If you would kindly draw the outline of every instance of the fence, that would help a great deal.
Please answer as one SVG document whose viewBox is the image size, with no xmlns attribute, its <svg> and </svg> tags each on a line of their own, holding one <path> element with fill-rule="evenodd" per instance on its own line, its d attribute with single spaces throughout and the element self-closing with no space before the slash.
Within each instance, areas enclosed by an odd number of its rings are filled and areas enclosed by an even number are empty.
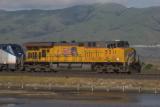
<svg viewBox="0 0 160 107">
<path fill-rule="evenodd" d="M 5 83 L 0 83 L 0 90 L 20 90 L 33 91 L 37 90 L 42 91 L 68 91 L 79 92 L 83 92 L 85 91 L 93 93 L 96 92 L 114 92 L 131 93 L 145 93 L 160 94 L 160 89 L 155 87 L 155 88 L 138 87 L 134 87 L 120 86 L 111 87 L 103 86 L 97 86 L 93 85 L 83 86 L 79 84 L 70 86 L 59 85 L 51 84 L 28 84 L 26 83 L 16 84 L 9 82 Z"/>
</svg>

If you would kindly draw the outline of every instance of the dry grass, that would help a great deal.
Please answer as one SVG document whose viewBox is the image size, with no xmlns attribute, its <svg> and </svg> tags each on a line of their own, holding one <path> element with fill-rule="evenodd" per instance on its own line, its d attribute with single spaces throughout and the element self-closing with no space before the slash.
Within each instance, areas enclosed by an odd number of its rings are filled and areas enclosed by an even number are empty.
<svg viewBox="0 0 160 107">
<path fill-rule="evenodd" d="M 70 87 L 79 85 L 82 86 L 93 86 L 91 85 L 98 87 L 120 87 L 125 86 L 129 88 L 141 87 L 146 88 L 159 88 L 160 90 L 160 81 L 158 80 L 142 80 L 124 79 L 104 79 L 90 78 L 70 77 L 72 78 L 60 77 L 44 77 L 26 76 L 0 76 L 0 83 L 4 84 L 11 83 L 16 85 L 24 83 L 22 84 L 51 84 L 57 86 L 68 86 L 66 87 L 72 86 Z"/>
</svg>

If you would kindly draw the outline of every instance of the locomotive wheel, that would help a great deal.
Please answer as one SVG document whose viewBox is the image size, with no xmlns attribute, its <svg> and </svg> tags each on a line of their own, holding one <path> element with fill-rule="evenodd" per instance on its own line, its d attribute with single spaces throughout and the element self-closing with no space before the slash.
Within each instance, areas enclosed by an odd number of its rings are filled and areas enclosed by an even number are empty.
<svg viewBox="0 0 160 107">
<path fill-rule="evenodd" d="M 30 68 L 26 68 L 25 71 L 28 72 L 32 72 L 32 69 Z"/>
<path fill-rule="evenodd" d="M 106 70 L 107 68 L 106 73 L 113 73 L 114 71 L 114 69 L 112 65 L 106 65 Z"/>
<path fill-rule="evenodd" d="M 103 73 L 104 71 L 103 66 L 99 65 L 97 65 L 94 67 L 94 71 L 98 73 Z"/>
<path fill-rule="evenodd" d="M 45 72 L 50 72 L 52 71 L 48 68 L 45 68 Z"/>
<path fill-rule="evenodd" d="M 21 72 L 25 71 L 25 68 L 24 67 L 21 67 L 17 70 L 23 71 Z"/>
<path fill-rule="evenodd" d="M 40 68 L 39 72 L 44 72 L 44 68 Z"/>
<path fill-rule="evenodd" d="M 34 72 L 39 72 L 42 71 L 38 68 L 36 68 Z"/>
<path fill-rule="evenodd" d="M 59 72 L 55 70 L 53 70 L 55 69 L 50 69 L 50 72 L 55 73 Z"/>
<path fill-rule="evenodd" d="M 109 73 L 107 71 L 107 66 L 105 65 L 103 69 L 104 74 L 105 73 Z"/>
</svg>

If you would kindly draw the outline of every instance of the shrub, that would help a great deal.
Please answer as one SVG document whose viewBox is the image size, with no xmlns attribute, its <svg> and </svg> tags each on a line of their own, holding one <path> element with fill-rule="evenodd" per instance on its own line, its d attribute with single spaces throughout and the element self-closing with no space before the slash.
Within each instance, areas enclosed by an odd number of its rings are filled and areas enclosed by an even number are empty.
<svg viewBox="0 0 160 107">
<path fill-rule="evenodd" d="M 152 64 L 148 64 L 146 65 L 145 66 L 145 70 L 149 70 L 152 69 L 153 65 Z"/>
</svg>

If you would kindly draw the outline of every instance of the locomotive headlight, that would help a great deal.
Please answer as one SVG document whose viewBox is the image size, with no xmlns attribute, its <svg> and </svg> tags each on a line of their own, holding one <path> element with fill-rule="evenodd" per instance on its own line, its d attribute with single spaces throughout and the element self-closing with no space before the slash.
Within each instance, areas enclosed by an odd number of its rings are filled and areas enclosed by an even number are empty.
<svg viewBox="0 0 160 107">
<path fill-rule="evenodd" d="M 121 59 L 117 58 L 115 59 L 118 61 Z"/>
</svg>

